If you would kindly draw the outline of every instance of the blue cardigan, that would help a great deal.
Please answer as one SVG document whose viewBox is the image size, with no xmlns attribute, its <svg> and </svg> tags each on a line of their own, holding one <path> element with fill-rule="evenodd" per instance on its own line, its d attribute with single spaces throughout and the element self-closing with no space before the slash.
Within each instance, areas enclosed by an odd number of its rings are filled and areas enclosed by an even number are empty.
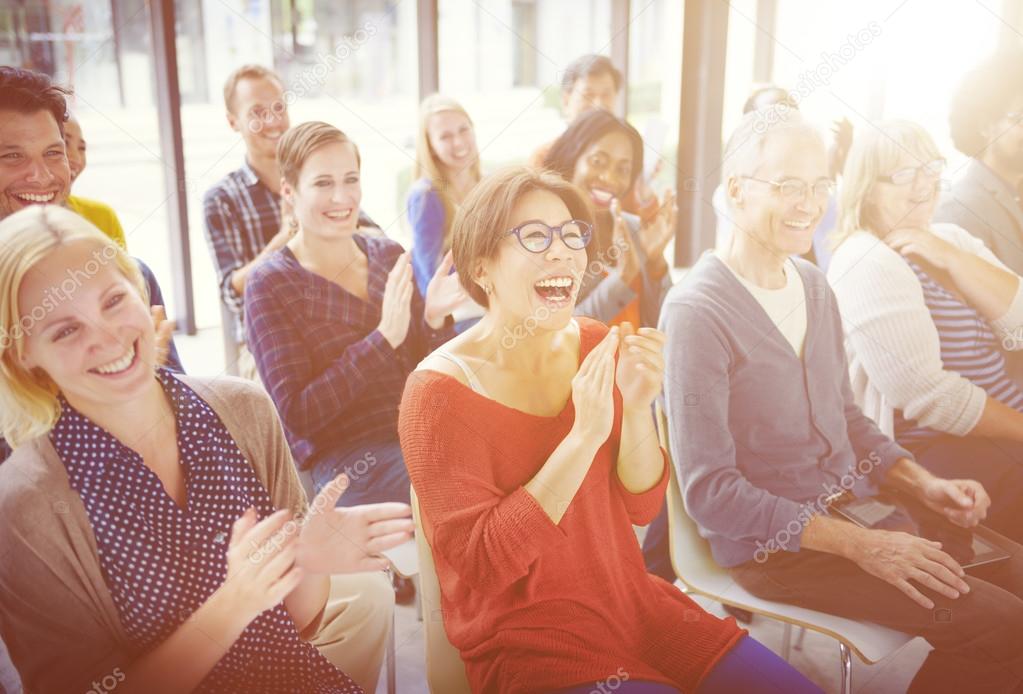
<svg viewBox="0 0 1023 694">
<path fill-rule="evenodd" d="M 415 280 L 421 296 L 425 297 L 427 287 L 443 257 L 443 250 L 445 215 L 443 204 L 438 193 L 428 178 L 421 178 L 412 185 L 407 197 L 407 214 L 412 232 L 412 262 Z"/>
</svg>

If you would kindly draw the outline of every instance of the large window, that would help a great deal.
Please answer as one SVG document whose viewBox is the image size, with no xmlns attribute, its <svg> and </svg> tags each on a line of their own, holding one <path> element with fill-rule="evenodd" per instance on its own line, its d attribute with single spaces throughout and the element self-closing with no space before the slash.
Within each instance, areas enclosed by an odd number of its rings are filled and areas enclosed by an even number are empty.
<svg viewBox="0 0 1023 694">
<path fill-rule="evenodd" d="M 560 77 L 565 66 L 579 56 L 589 53 L 611 54 L 611 0 L 565 0 L 557 2 L 536 2 L 529 0 L 481 0 L 467 4 L 461 0 L 440 0 L 438 21 L 440 90 L 463 103 L 475 122 L 484 171 L 503 165 L 524 162 L 534 148 L 556 137 L 564 127 L 560 109 Z"/>
<path fill-rule="evenodd" d="M 881 0 L 825 6 L 811 0 L 779 0 L 775 39 L 774 80 L 801 93 L 801 110 L 824 128 L 837 118 L 848 118 L 857 129 L 863 129 L 883 118 L 907 118 L 918 122 L 930 131 L 955 168 L 963 157 L 953 149 L 948 137 L 948 103 L 962 75 L 995 47 L 1006 23 L 998 15 L 1002 4 L 987 2 L 892 3 Z"/>
</svg>

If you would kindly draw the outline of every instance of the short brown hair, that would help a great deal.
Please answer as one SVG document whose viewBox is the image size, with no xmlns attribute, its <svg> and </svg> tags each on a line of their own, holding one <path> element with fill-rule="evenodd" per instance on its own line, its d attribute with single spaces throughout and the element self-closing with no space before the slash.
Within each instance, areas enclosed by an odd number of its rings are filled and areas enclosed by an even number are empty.
<svg viewBox="0 0 1023 694">
<path fill-rule="evenodd" d="M 244 79 L 266 79 L 277 83 L 283 91 L 284 87 L 283 81 L 277 73 L 270 69 L 257 64 L 246 64 L 233 71 L 228 77 L 224 85 L 223 91 L 225 106 L 228 112 L 233 113 L 233 101 L 238 83 Z"/>
<path fill-rule="evenodd" d="M 63 136 L 64 124 L 68 118 L 67 97 L 71 94 L 70 90 L 54 84 L 47 75 L 27 69 L 8 66 L 0 66 L 0 109 L 10 110 L 24 114 L 33 114 L 39 111 L 47 111 L 52 114 Z"/>
<path fill-rule="evenodd" d="M 573 218 L 592 224 L 594 216 L 588 200 L 581 190 L 553 172 L 522 166 L 515 166 L 502 169 L 484 178 L 474 187 L 457 212 L 452 225 L 452 246 L 453 260 L 463 287 L 473 300 L 485 307 L 489 307 L 488 296 L 474 280 L 474 272 L 478 262 L 494 258 L 505 235 L 512 222 L 510 218 L 513 207 L 525 195 L 533 191 L 548 191 L 563 201 Z"/>
<path fill-rule="evenodd" d="M 357 164 L 361 169 L 361 160 L 358 148 L 348 136 L 336 127 L 321 121 L 310 121 L 291 128 L 280 138 L 277 149 L 277 157 L 281 175 L 291 186 L 297 185 L 299 174 L 304 163 L 312 153 L 326 145 L 334 143 L 350 144 L 355 153 Z"/>
</svg>

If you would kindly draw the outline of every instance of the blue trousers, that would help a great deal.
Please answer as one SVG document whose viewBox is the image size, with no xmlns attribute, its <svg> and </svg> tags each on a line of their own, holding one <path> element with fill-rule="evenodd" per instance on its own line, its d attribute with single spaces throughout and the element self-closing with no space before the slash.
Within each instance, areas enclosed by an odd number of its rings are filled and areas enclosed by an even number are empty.
<svg viewBox="0 0 1023 694">
<path fill-rule="evenodd" d="M 397 440 L 363 445 L 322 460 L 312 468 L 312 476 L 316 492 L 320 491 L 323 487 L 343 472 L 347 475 L 350 483 L 348 488 L 339 500 L 337 505 L 347 507 L 364 504 L 395 501 L 410 503 L 410 483 L 400 446 Z"/>
<path fill-rule="evenodd" d="M 697 694 L 731 694 L 740 692 L 744 694 L 822 694 L 822 690 L 806 678 L 784 660 L 751 637 L 745 636 L 717 663 L 698 688 Z M 668 685 L 627 679 L 618 672 L 604 680 L 561 690 L 556 694 L 653 694 L 681 694 L 680 690 Z"/>
</svg>

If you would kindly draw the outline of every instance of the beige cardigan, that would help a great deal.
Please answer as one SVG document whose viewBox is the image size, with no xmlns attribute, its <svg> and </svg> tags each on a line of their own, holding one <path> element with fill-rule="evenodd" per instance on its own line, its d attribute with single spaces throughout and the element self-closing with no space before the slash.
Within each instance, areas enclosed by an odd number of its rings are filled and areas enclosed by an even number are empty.
<svg viewBox="0 0 1023 694">
<path fill-rule="evenodd" d="M 95 540 L 82 500 L 69 484 L 66 470 L 47 437 L 43 436 L 18 447 L 0 470 L 0 633 L 21 676 L 26 692 L 57 692 L 88 691 L 94 681 L 127 669 L 138 655 L 128 643 L 100 567 Z M 304 513 L 307 502 L 277 415 L 269 396 L 253 383 L 230 377 L 207 379 L 177 376 L 213 408 L 268 491 L 274 506 Z"/>
</svg>

